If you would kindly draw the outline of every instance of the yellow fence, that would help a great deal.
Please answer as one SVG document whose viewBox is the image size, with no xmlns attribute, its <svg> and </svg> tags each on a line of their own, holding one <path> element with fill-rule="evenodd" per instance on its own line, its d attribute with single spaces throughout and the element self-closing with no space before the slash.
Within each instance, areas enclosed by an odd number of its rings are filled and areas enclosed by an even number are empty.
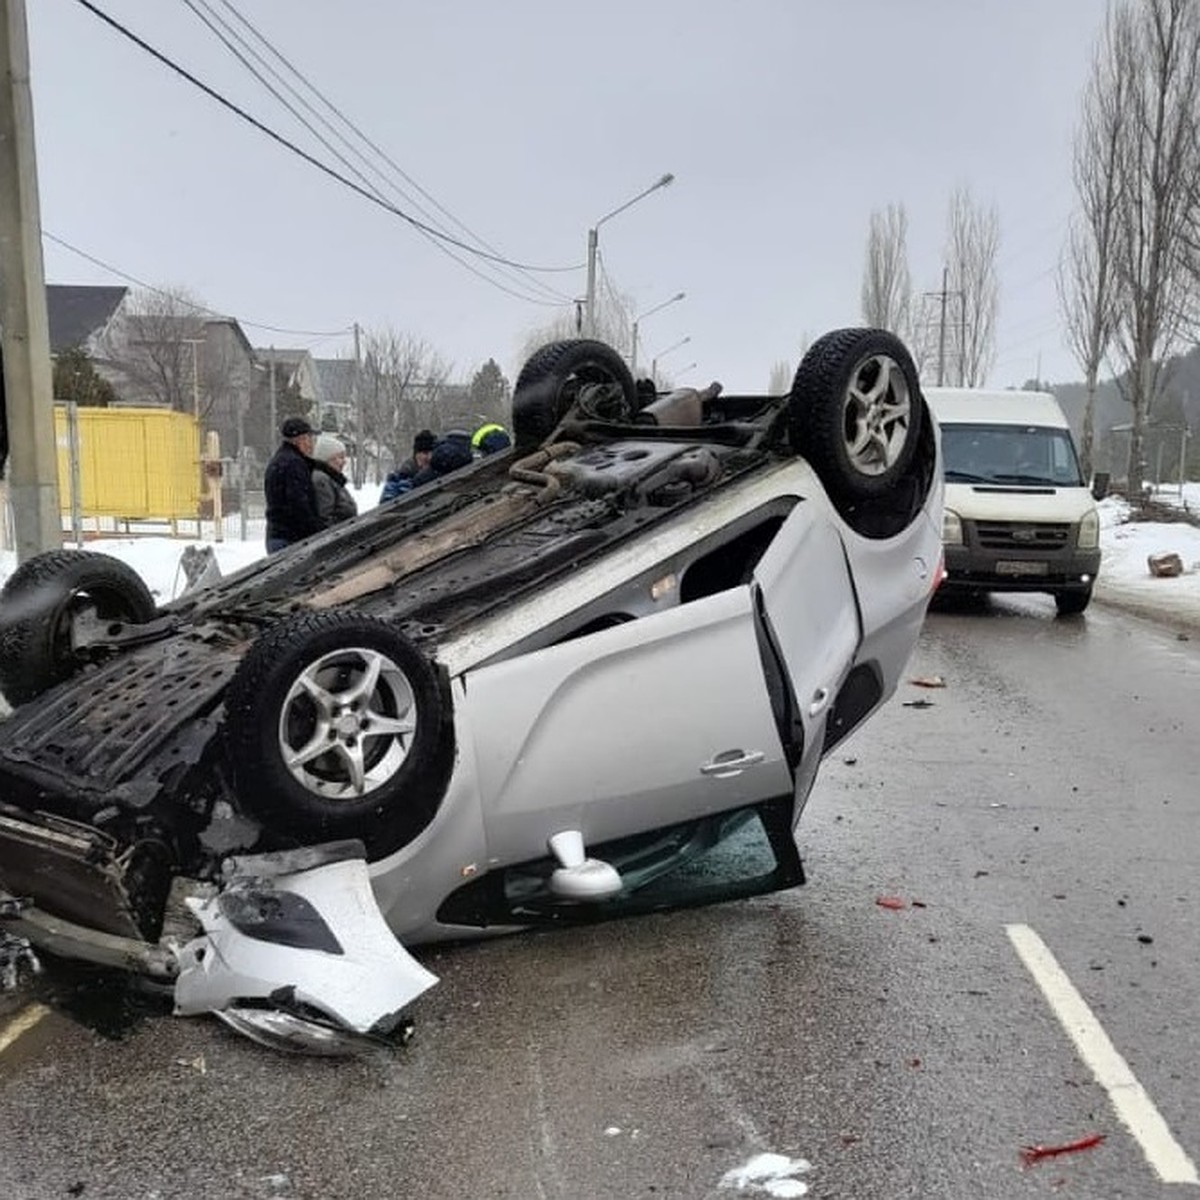
<svg viewBox="0 0 1200 1200">
<path fill-rule="evenodd" d="M 79 509 L 84 517 L 110 517 L 127 520 L 154 520 L 197 519 L 202 486 L 198 424 L 192 415 L 156 408 L 105 408 L 84 406 L 77 409 L 78 447 Z M 59 495 L 63 514 L 71 512 L 72 480 L 70 436 L 66 406 L 55 405 Z"/>
</svg>

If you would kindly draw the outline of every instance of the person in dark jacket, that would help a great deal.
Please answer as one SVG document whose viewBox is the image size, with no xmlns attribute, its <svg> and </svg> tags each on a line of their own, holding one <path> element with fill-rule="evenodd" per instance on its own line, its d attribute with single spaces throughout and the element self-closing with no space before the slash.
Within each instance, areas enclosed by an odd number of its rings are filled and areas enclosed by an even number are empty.
<svg viewBox="0 0 1200 1200">
<path fill-rule="evenodd" d="M 310 424 L 302 417 L 288 417 L 281 427 L 282 443 L 266 467 L 264 489 L 266 500 L 266 544 L 268 553 L 274 553 L 293 543 L 320 531 L 323 527 L 317 510 L 316 497 L 312 481 L 314 432 Z"/>
<path fill-rule="evenodd" d="M 312 454 L 313 461 L 312 481 L 316 498 L 318 515 L 326 528 L 357 515 L 357 504 L 347 487 L 347 479 L 343 472 L 347 454 L 345 444 L 331 433 L 323 432 L 316 439 Z"/>
<path fill-rule="evenodd" d="M 423 429 L 414 437 L 412 457 L 406 460 L 386 477 L 380 497 L 380 503 L 386 502 L 412 489 L 414 477 L 428 465 L 431 453 L 437 440 L 431 430 Z"/>
<path fill-rule="evenodd" d="M 431 452 L 428 465 L 413 477 L 413 487 L 418 487 L 470 464 L 475 460 L 471 445 L 471 434 L 462 430 L 452 430 L 437 441 Z"/>
</svg>

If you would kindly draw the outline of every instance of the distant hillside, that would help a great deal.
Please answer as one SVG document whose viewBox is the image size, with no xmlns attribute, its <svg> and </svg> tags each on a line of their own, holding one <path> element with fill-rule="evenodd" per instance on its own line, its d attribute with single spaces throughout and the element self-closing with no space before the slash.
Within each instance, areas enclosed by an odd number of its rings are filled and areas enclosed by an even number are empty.
<svg viewBox="0 0 1200 1200">
<path fill-rule="evenodd" d="M 1175 426 L 1175 430 L 1151 428 L 1147 440 L 1147 480 L 1174 480 L 1177 476 L 1180 441 L 1179 425 L 1186 423 L 1192 432 L 1188 442 L 1188 478 L 1200 478 L 1200 350 L 1200 346 L 1169 360 L 1165 390 L 1151 417 L 1152 426 Z M 1097 470 L 1110 471 L 1114 479 L 1123 478 L 1127 470 L 1128 435 L 1111 432 L 1113 426 L 1128 425 L 1132 418 L 1132 407 L 1123 399 L 1115 381 L 1110 378 L 1100 383 L 1096 392 L 1095 425 L 1097 445 L 1095 466 Z M 1086 394 L 1084 383 L 1052 384 L 1052 390 L 1064 408 L 1077 439 L 1081 433 Z"/>
</svg>

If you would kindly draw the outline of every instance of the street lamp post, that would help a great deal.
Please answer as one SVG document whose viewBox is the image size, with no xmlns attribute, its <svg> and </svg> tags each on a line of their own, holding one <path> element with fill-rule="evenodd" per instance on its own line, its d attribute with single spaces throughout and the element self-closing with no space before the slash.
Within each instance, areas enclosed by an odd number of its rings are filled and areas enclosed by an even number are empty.
<svg viewBox="0 0 1200 1200">
<path fill-rule="evenodd" d="M 598 244 L 598 229 L 602 224 L 653 192 L 670 184 L 674 179 L 673 173 L 665 173 L 655 183 L 602 217 L 588 230 L 587 243 L 586 335 L 593 338 L 596 332 L 595 309 L 595 285 L 596 259 Z"/>
<path fill-rule="evenodd" d="M 691 339 L 689 335 L 656 354 L 652 361 L 651 379 L 657 387 L 657 364 L 659 359 L 689 343 Z"/>
<path fill-rule="evenodd" d="M 630 365 L 632 374 L 636 376 L 639 330 L 639 325 L 642 320 L 671 304 L 685 299 L 685 293 L 681 291 L 670 298 L 653 307 L 636 318 L 632 325 L 632 339 Z"/>
</svg>

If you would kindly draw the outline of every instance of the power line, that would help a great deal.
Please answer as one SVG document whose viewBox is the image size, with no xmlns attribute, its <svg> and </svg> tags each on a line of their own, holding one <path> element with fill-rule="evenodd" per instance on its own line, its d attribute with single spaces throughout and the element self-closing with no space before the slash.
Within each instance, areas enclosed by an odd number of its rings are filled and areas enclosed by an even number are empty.
<svg viewBox="0 0 1200 1200">
<path fill-rule="evenodd" d="M 548 268 L 521 263 L 480 249 L 426 224 L 346 177 L 248 113 L 105 13 L 89 0 L 76 0 L 81 6 L 171 70 L 268 137 L 317 169 L 410 225 L 479 258 L 526 271 L 560 270 L 564 268 Z"/>
<path fill-rule="evenodd" d="M 377 200 L 386 200 L 378 187 L 301 113 L 247 58 L 229 38 L 234 39 L 255 59 L 318 121 L 355 156 L 409 203 L 428 216 L 420 204 L 391 181 L 337 130 L 234 29 L 203 0 L 182 1 L 222 44 L 288 112 L 364 185 Z M 531 284 L 555 299 L 548 305 L 545 298 L 517 292 L 466 262 L 424 228 L 417 231 L 437 249 L 483 280 L 523 301 L 557 307 L 570 302 L 570 298 L 522 271 L 523 279 L 510 274 L 508 280 L 519 288 Z M 315 87 L 301 76 L 303 81 L 323 103 L 329 104 Z M 275 49 L 255 31 L 269 49 Z M 497 266 L 496 271 L 511 271 L 511 269 Z"/>
<path fill-rule="evenodd" d="M 320 92 L 302 72 L 293 64 L 228 0 L 219 0 L 223 5 L 239 21 L 333 113 L 342 123 L 410 185 L 456 226 L 489 250 L 499 253 L 497 249 L 465 224 L 441 204 L 401 167 L 336 105 Z M 584 269 L 585 263 L 551 268 L 539 268 L 542 273 L 572 272 Z"/>
<path fill-rule="evenodd" d="M 148 283 L 86 252 L 43 228 L 41 232 L 43 237 L 116 276 L 124 279 L 146 290 L 172 299 L 191 309 L 214 317 L 232 319 L 246 327 L 284 334 L 324 339 L 338 336 L 351 332 L 352 326 L 332 331 L 319 331 L 284 328 L 243 319 L 187 300 L 171 292 Z"/>
</svg>

